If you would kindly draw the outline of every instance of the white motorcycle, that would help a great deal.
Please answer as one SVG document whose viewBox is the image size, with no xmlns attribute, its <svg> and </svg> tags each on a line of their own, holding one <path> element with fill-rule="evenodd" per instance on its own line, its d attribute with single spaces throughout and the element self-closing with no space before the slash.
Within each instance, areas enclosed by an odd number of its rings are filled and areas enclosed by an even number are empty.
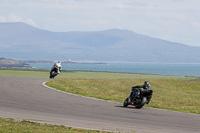
<svg viewBox="0 0 200 133">
<path fill-rule="evenodd" d="M 51 70 L 50 73 L 50 79 L 54 79 L 61 71 L 62 68 L 61 63 L 62 62 L 58 62 L 58 64 L 57 62 Z"/>
</svg>

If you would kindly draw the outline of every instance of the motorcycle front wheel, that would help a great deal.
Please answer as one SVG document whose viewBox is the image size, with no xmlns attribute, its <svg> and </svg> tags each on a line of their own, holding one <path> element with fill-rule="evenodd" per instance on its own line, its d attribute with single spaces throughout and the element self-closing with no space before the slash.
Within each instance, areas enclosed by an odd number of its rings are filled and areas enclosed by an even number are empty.
<svg viewBox="0 0 200 133">
<path fill-rule="evenodd" d="M 129 105 L 128 100 L 128 99 L 127 97 L 123 104 L 124 107 L 127 107 Z"/>
</svg>

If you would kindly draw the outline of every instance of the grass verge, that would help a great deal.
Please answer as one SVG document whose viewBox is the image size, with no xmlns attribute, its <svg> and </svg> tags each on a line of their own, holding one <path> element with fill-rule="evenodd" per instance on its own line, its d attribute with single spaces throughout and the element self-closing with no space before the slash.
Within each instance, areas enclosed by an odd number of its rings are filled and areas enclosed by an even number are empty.
<svg viewBox="0 0 200 133">
<path fill-rule="evenodd" d="M 0 133 L 110 133 L 108 132 L 93 130 L 89 130 L 73 128 L 69 127 L 53 125 L 48 124 L 44 124 L 28 121 L 22 121 L 10 119 L 4 119 L 0 118 Z"/>
</svg>

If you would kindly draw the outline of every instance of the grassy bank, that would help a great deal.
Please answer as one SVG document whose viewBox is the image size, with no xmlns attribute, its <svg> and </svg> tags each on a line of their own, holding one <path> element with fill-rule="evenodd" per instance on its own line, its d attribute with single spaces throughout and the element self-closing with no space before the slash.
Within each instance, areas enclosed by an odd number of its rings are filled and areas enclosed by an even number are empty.
<svg viewBox="0 0 200 133">
<path fill-rule="evenodd" d="M 10 119 L 4 119 L 0 118 L 0 133 L 109 133 L 107 132 L 100 131 L 94 130 L 86 130 L 74 128 L 62 126 L 53 125 L 37 123 L 35 122 L 25 121 L 21 121 Z"/>
<path fill-rule="evenodd" d="M 168 79 L 154 79 L 148 78 L 150 79 L 145 79 L 146 80 L 150 81 L 154 91 L 153 96 L 149 105 L 147 106 L 150 107 L 164 109 L 184 112 L 200 114 L 200 107 L 199 103 L 200 99 L 200 89 L 199 87 L 200 81 L 196 80 L 197 81 L 186 80 L 172 79 L 174 80 Z M 47 85 L 60 90 L 69 92 L 90 97 L 93 97 L 122 103 L 129 94 L 130 90 L 133 85 L 138 85 L 143 84 L 144 80 L 144 79 L 134 79 L 135 78 L 131 79 L 55 79 L 48 82 L 47 81 Z"/>
</svg>

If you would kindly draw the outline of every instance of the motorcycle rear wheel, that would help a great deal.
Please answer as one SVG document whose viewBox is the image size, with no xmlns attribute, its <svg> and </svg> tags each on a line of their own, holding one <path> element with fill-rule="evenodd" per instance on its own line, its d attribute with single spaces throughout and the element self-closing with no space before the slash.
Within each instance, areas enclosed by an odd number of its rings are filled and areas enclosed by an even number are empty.
<svg viewBox="0 0 200 133">
<path fill-rule="evenodd" d="M 143 97 L 140 103 L 136 104 L 135 107 L 135 108 L 139 109 L 143 107 L 145 104 L 147 100 L 147 98 L 145 97 Z"/>
</svg>

